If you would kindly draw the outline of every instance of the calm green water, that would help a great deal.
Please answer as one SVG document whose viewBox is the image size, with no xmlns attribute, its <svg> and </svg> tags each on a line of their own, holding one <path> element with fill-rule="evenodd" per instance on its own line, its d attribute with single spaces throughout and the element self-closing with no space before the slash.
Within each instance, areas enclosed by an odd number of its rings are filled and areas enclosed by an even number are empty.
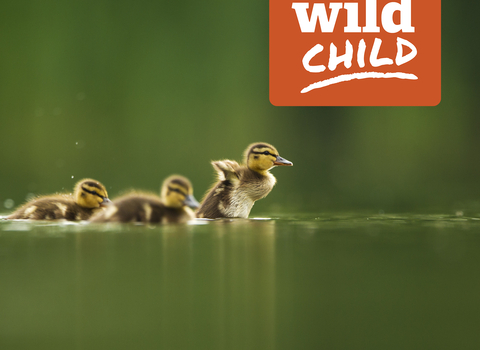
<svg viewBox="0 0 480 350">
<path fill-rule="evenodd" d="M 480 349 L 480 218 L 432 215 L 388 215 L 324 214 L 275 217 L 269 220 L 200 221 L 192 225 L 155 227 L 135 226 L 91 226 L 83 224 L 58 224 L 15 222 L 0 222 L 0 349 L 307 349 Z"/>
</svg>

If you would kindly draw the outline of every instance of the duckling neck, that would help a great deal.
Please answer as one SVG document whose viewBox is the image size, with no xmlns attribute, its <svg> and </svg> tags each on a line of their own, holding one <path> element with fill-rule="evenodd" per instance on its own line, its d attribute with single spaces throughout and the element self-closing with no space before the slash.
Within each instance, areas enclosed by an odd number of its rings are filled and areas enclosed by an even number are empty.
<svg viewBox="0 0 480 350">
<path fill-rule="evenodd" d="M 269 169 L 265 170 L 255 169 L 253 169 L 249 167 L 247 168 L 254 173 L 256 173 L 262 176 L 267 176 L 267 177 L 272 174 L 271 173 L 270 174 Z"/>
<path fill-rule="evenodd" d="M 251 175 L 244 178 L 247 180 L 243 187 L 246 192 L 247 192 L 249 197 L 254 201 L 265 197 L 271 190 L 275 184 L 276 180 L 274 176 L 267 170 L 263 171 L 257 171 L 249 169 Z"/>
</svg>

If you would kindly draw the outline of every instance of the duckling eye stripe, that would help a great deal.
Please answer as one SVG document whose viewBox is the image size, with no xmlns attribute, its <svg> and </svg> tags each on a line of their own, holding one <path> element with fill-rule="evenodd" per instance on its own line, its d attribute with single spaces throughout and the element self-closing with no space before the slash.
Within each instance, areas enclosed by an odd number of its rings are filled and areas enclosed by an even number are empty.
<svg viewBox="0 0 480 350">
<path fill-rule="evenodd" d="M 98 196 L 103 199 L 106 197 L 102 196 L 95 191 L 91 191 L 83 187 L 82 186 L 82 190 L 83 190 L 88 193 L 94 195 Z"/>
<path fill-rule="evenodd" d="M 255 151 L 251 151 L 251 153 L 256 154 L 261 154 L 268 155 L 266 154 L 273 156 L 273 157 L 277 157 L 278 156 L 274 155 L 271 153 L 267 151 L 259 152 Z"/>
<path fill-rule="evenodd" d="M 187 195 L 179 189 L 177 188 L 173 188 L 169 186 L 169 188 L 168 186 L 169 191 L 173 191 L 181 194 L 185 196 Z"/>
</svg>

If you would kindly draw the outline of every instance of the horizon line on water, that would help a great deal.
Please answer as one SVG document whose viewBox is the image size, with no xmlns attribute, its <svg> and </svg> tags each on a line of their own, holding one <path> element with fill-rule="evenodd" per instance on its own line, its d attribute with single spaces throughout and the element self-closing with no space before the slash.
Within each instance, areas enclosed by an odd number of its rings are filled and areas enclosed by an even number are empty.
<svg viewBox="0 0 480 350">
<path fill-rule="evenodd" d="M 393 78 L 402 79 L 414 80 L 418 80 L 418 77 L 415 75 L 410 73 L 396 72 L 391 73 L 373 72 L 359 72 L 361 73 L 356 73 L 340 75 L 335 77 L 313 83 L 306 87 L 301 90 L 301 94 L 306 93 L 316 89 L 322 88 L 330 85 L 337 84 L 342 82 L 346 82 L 357 79 L 358 80 L 364 79 L 379 78 L 389 79 Z"/>
</svg>

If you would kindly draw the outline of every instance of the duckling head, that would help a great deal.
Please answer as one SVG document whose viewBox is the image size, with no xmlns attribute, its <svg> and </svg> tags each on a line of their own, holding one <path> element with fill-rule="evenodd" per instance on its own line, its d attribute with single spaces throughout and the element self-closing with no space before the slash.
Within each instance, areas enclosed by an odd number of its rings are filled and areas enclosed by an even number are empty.
<svg viewBox="0 0 480 350">
<path fill-rule="evenodd" d="M 275 166 L 293 166 L 293 163 L 279 156 L 279 154 L 275 147 L 269 144 L 265 143 L 254 143 L 248 146 L 244 154 L 244 161 L 248 168 L 259 173 L 263 173 L 267 171 Z"/>
<path fill-rule="evenodd" d="M 198 208 L 200 205 L 193 195 L 193 188 L 189 180 L 183 176 L 177 175 L 173 175 L 164 180 L 161 191 L 161 197 L 163 201 L 167 207 L 179 209 L 185 206 L 193 208 Z"/>
<path fill-rule="evenodd" d="M 108 197 L 108 194 L 104 186 L 99 182 L 95 180 L 91 179 L 83 179 L 76 184 L 75 189 L 74 196 L 76 203 L 82 207 L 91 209 L 103 207 L 107 205 L 111 202 Z"/>
</svg>

